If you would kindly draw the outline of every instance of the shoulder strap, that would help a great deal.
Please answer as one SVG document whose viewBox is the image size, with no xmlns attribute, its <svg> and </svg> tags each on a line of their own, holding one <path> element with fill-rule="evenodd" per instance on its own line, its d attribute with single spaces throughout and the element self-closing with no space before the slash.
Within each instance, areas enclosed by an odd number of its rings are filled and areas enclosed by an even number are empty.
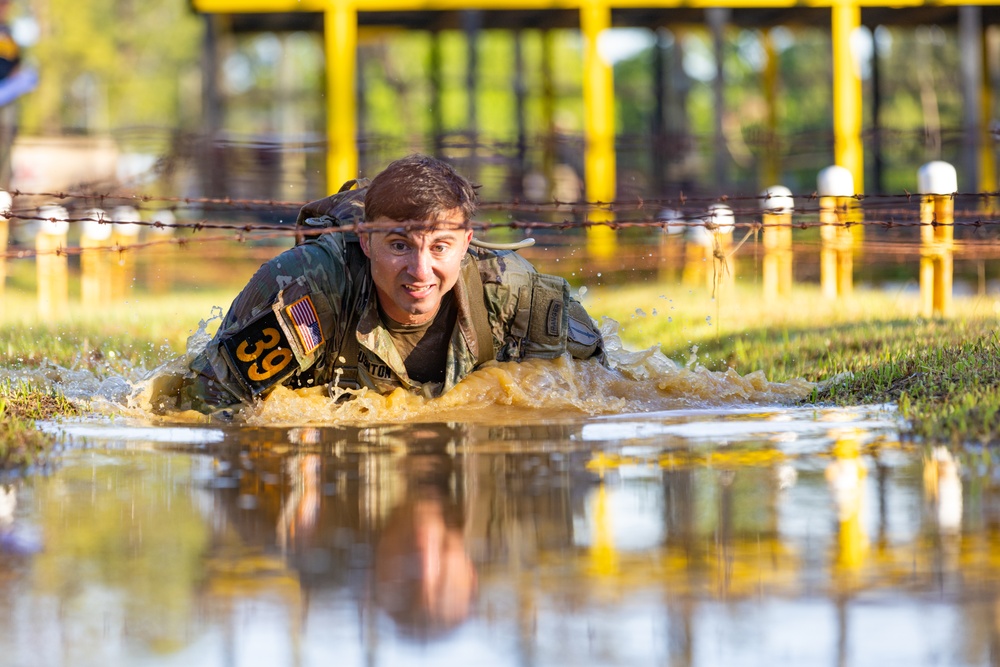
<svg viewBox="0 0 1000 667">
<path fill-rule="evenodd" d="M 348 321 L 341 338 L 340 344 L 333 362 L 333 367 L 341 369 L 340 384 L 347 386 L 360 387 L 360 379 L 358 369 L 358 361 L 360 350 L 356 332 L 361 313 L 361 301 L 358 286 L 364 278 L 365 257 L 358 242 L 346 243 L 347 255 L 347 269 L 352 281 L 352 291 L 353 297 L 346 308 Z"/>
<path fill-rule="evenodd" d="M 492 332 L 486 307 L 482 280 L 479 270 L 477 261 L 473 259 L 465 264 L 462 270 L 464 283 L 467 287 L 469 306 L 477 344 L 477 367 L 496 358 L 496 352 L 494 348 Z"/>
</svg>

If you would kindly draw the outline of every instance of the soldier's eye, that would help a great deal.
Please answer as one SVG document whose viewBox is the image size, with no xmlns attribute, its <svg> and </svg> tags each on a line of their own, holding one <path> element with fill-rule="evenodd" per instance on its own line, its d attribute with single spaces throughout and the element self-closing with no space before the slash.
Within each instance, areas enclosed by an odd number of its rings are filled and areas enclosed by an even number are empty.
<svg viewBox="0 0 1000 667">
<path fill-rule="evenodd" d="M 390 250 L 394 252 L 404 252 L 407 248 L 407 244 L 401 241 L 393 241 L 389 243 Z"/>
</svg>

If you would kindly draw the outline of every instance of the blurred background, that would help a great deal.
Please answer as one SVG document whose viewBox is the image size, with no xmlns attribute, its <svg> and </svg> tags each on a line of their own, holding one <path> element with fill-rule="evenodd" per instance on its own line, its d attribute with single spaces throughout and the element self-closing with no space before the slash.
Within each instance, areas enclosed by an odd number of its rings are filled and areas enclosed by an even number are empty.
<svg viewBox="0 0 1000 667">
<path fill-rule="evenodd" d="M 19 131 L 13 146 L 11 188 L 34 192 L 62 188 L 131 187 L 146 194 L 304 200 L 326 194 L 327 84 L 322 11 L 200 13 L 186 0 L 143 2 L 135 0 L 13 0 L 8 12 L 13 36 L 23 49 L 23 62 L 39 71 L 38 88 L 16 101 Z M 617 198 L 656 198 L 672 192 L 739 195 L 781 182 L 795 193 L 813 191 L 818 170 L 834 162 L 830 9 L 797 7 L 788 9 L 660 9 L 611 11 L 612 29 L 602 32 L 598 50 L 613 70 Z M 370 177 L 393 158 L 416 150 L 445 156 L 484 185 L 484 200 L 575 201 L 584 193 L 584 47 L 578 10 L 544 8 L 555 3 L 538 2 L 539 9 L 358 12 L 356 99 L 358 171 Z M 982 157 L 996 152 L 996 101 L 1000 71 L 1000 11 L 988 6 L 974 8 L 981 56 L 975 128 L 969 126 L 968 84 L 963 82 L 963 26 L 959 8 L 865 9 L 851 43 L 862 87 L 865 191 L 874 193 L 913 190 L 915 168 L 927 160 L 944 159 L 959 167 L 963 190 L 974 191 L 996 172 Z M 970 139 L 976 164 L 968 169 Z"/>
</svg>

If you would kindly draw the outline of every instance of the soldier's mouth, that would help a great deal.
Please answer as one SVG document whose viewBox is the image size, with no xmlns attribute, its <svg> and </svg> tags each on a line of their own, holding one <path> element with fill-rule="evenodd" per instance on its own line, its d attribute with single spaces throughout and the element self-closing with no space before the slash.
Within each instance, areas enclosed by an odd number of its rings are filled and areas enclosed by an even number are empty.
<svg viewBox="0 0 1000 667">
<path fill-rule="evenodd" d="M 403 288 L 411 297 L 418 298 L 429 296 L 432 292 L 435 286 L 433 284 L 429 285 L 420 285 L 404 284 Z"/>
</svg>

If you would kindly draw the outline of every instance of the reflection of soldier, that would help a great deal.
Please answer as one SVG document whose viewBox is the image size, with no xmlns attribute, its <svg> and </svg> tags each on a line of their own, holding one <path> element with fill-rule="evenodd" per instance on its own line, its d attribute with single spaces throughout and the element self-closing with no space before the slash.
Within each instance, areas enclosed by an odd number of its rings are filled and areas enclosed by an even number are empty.
<svg viewBox="0 0 1000 667">
<path fill-rule="evenodd" d="M 375 551 L 374 582 L 376 603 L 394 619 L 404 631 L 423 637 L 431 636 L 452 629 L 468 617 L 476 588 L 476 572 L 465 546 L 460 509 L 450 494 L 451 458 L 442 453 L 410 454 L 404 461 L 406 489 L 403 499 L 390 513 Z"/>
</svg>

